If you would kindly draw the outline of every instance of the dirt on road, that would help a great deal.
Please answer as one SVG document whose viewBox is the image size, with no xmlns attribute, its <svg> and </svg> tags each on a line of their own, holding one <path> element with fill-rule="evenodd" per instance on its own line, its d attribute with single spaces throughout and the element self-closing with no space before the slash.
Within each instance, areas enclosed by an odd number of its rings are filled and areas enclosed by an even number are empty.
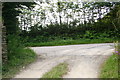
<svg viewBox="0 0 120 80">
<path fill-rule="evenodd" d="M 66 62 L 69 64 L 69 70 L 67 74 L 62 77 L 65 78 L 98 78 L 99 73 L 100 71 L 100 67 L 101 65 L 105 60 L 108 56 L 112 55 L 112 53 L 114 49 L 113 43 L 104 43 L 100 44 L 86 44 L 74 45 L 58 46 L 40 47 L 31 47 L 31 49 L 32 49 L 36 52 L 38 56 L 38 60 L 35 62 L 26 67 L 25 69 L 21 70 L 21 72 L 14 77 L 17 78 L 41 78 L 43 74 L 44 74 L 50 70 L 55 66 L 59 64 L 59 63 Z"/>
</svg>

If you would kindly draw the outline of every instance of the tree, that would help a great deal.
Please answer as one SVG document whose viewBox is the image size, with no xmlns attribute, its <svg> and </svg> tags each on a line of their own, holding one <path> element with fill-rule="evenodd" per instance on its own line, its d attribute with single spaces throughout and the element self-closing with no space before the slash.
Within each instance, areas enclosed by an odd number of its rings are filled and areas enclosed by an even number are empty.
<svg viewBox="0 0 120 80">
<path fill-rule="evenodd" d="M 4 31 L 1 31 L 5 34 L 2 35 L 3 36 L 2 39 L 4 39 L 5 37 L 5 41 L 7 36 L 7 40 L 8 38 L 9 35 L 13 35 L 17 36 L 19 34 L 19 30 L 18 21 L 16 17 L 16 16 L 20 15 L 18 14 L 22 12 L 16 10 L 16 8 L 20 8 L 22 6 L 20 5 L 25 5 L 29 7 L 35 3 L 18 3 L 14 2 L 8 3 L 10 2 L 5 2 L 4 4 L 3 2 L 2 13 L 3 24 L 5 27 L 5 29 L 3 28 Z M 3 59 L 3 63 L 5 63 L 7 58 L 8 58 L 8 54 L 7 53 L 11 53 L 12 50 L 10 50 L 10 47 L 8 47 L 6 48 L 6 45 L 5 43 L 3 46 L 2 44 L 3 50 L 4 48 L 3 52 L 5 52 L 4 54 L 2 53 L 3 54 L 2 59 Z M 19 47 L 17 44 L 17 46 L 13 44 L 15 42 L 12 43 L 11 41 L 12 45 L 11 43 L 12 47 Z M 8 40 L 7 41 L 8 44 L 7 45 L 9 45 L 10 40 Z M 6 50 L 9 50 L 7 52 L 5 51 Z M 6 36 L 5 31 L 7 34 Z M 13 37 L 16 39 L 18 38 Z M 4 42 L 3 40 L 2 42 Z"/>
<path fill-rule="evenodd" d="M 30 3 L 32 2 L 27 3 L 23 2 L 7 2 L 3 3 L 3 5 L 2 14 L 4 23 L 2 23 L 6 26 L 7 32 L 7 34 L 18 34 L 19 32 L 18 21 L 16 17 L 17 15 L 18 17 L 19 13 L 22 13 L 19 11 L 15 9 L 18 8 L 22 8 L 21 5 L 24 5 L 28 7 L 32 7 L 33 4 L 36 4 L 34 2 Z"/>
</svg>

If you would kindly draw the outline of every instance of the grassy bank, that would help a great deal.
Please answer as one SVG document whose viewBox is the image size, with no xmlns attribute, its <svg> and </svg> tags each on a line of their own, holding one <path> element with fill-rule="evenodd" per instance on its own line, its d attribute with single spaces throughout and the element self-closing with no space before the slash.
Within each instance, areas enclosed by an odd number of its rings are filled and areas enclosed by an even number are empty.
<svg viewBox="0 0 120 80">
<path fill-rule="evenodd" d="M 113 55 L 108 58 L 106 62 L 105 60 L 105 62 L 102 66 L 100 76 L 98 77 L 103 78 L 118 78 L 118 80 L 120 79 L 120 74 L 119 70 L 120 64 L 120 45 L 118 41 L 116 41 L 114 47 L 115 47 L 115 51 Z"/>
<path fill-rule="evenodd" d="M 118 78 L 118 55 L 114 55 L 110 56 L 107 60 L 107 62 L 106 60 L 104 64 L 103 64 L 101 69 L 102 69 L 99 77 L 102 78 Z"/>
<path fill-rule="evenodd" d="M 67 73 L 68 69 L 68 64 L 66 63 L 61 63 L 59 64 L 53 68 L 48 72 L 44 74 L 42 78 L 62 78 L 63 75 Z"/>
<path fill-rule="evenodd" d="M 67 39 L 69 40 L 58 40 L 47 42 L 37 42 L 35 43 L 31 42 L 24 44 L 27 46 L 33 46 L 31 47 L 40 46 L 54 46 L 65 45 L 69 45 L 80 44 L 84 44 L 97 43 L 112 43 L 113 41 L 113 39 L 108 38 L 104 38 L 102 39 L 83 39 L 73 40 Z"/>
<path fill-rule="evenodd" d="M 35 61 L 36 57 L 36 54 L 30 49 L 29 48 L 25 49 L 19 48 L 21 49 L 17 49 L 17 53 L 13 55 L 12 53 L 10 57 L 9 55 L 8 62 L 8 63 L 3 65 L 2 70 L 2 77 L 4 78 L 8 78 L 15 77 L 13 76 L 19 72 L 21 68 L 23 68 L 27 65 L 34 61 Z"/>
</svg>

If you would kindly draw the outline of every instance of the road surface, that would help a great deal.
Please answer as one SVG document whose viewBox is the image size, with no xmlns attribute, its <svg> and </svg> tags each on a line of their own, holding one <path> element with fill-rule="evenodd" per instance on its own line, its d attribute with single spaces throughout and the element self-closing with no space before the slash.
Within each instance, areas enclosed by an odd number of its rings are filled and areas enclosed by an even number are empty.
<svg viewBox="0 0 120 80">
<path fill-rule="evenodd" d="M 55 66 L 60 63 L 65 62 L 67 62 L 69 65 L 69 70 L 67 74 L 62 77 L 65 78 L 98 78 L 98 77 L 100 70 L 101 65 L 105 60 L 108 56 L 112 55 L 112 53 L 114 50 L 114 48 L 113 43 L 103 43 L 101 44 L 86 44 L 74 45 L 58 46 L 40 47 L 31 47 L 31 49 L 32 49 L 36 52 L 38 56 L 38 60 L 20 71 L 21 72 L 14 77 L 17 78 L 41 78 L 43 74 L 44 74 L 50 70 Z"/>
</svg>

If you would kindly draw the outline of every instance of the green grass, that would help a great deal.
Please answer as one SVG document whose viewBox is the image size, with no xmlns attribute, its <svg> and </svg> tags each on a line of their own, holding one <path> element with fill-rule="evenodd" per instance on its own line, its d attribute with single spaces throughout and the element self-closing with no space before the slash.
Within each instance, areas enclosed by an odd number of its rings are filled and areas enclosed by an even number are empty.
<svg viewBox="0 0 120 80">
<path fill-rule="evenodd" d="M 59 64 L 53 68 L 48 72 L 44 74 L 42 78 L 62 78 L 63 75 L 67 73 L 68 69 L 68 64 L 66 63 L 61 63 Z"/>
<path fill-rule="evenodd" d="M 69 40 L 57 40 L 49 42 L 41 42 L 31 43 L 27 43 L 24 45 L 29 46 L 33 46 L 31 47 L 40 46 L 54 46 L 65 45 L 69 45 L 80 44 L 84 44 L 97 43 L 112 43 L 113 41 L 114 40 L 109 38 L 106 38 L 102 39 L 85 39 L 71 40 L 67 39 Z"/>
<path fill-rule="evenodd" d="M 2 61 L 1 63 L 2 59 L 0 62 L 0 80 L 2 77 Z"/>
<path fill-rule="evenodd" d="M 103 64 L 101 69 L 102 69 L 100 73 L 100 76 L 98 77 L 103 78 L 118 78 L 118 55 L 114 55 L 110 56 L 104 64 Z"/>
<path fill-rule="evenodd" d="M 14 77 L 14 75 L 18 73 L 20 70 L 22 68 L 34 61 L 35 61 L 37 56 L 36 55 L 32 50 L 28 48 L 24 49 L 21 48 L 21 49 L 16 50 L 19 51 L 15 54 L 13 54 L 9 55 L 8 62 L 8 63 L 3 65 L 2 70 L 2 77 L 5 78 L 10 78 Z"/>
</svg>

